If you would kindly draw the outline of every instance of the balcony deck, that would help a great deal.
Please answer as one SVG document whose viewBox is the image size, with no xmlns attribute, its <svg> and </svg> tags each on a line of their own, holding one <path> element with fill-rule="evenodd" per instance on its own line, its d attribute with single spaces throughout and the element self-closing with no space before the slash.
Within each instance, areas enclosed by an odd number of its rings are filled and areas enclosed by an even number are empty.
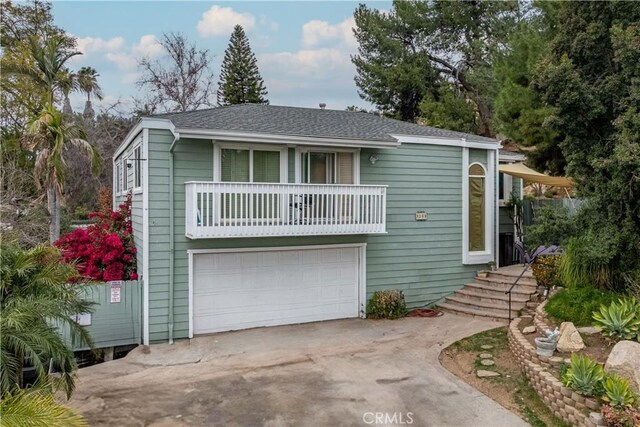
<svg viewBox="0 0 640 427">
<path fill-rule="evenodd" d="M 386 186 L 317 184 L 256 183 L 205 182 L 187 182 L 185 186 L 186 196 L 186 236 L 191 239 L 328 235 L 351 234 L 378 234 L 386 232 Z"/>
</svg>

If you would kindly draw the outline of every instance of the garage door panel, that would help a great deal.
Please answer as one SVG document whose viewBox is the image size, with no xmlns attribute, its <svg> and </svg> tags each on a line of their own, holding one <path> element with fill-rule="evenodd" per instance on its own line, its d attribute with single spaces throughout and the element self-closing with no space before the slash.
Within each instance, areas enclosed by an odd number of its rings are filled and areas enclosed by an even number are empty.
<svg viewBox="0 0 640 427">
<path fill-rule="evenodd" d="M 298 250 L 282 250 L 247 252 L 195 254 L 193 258 L 193 329 L 196 334 L 254 327 L 306 322 L 351 317 L 357 317 L 359 313 L 359 247 L 343 248 L 313 248 Z"/>
</svg>

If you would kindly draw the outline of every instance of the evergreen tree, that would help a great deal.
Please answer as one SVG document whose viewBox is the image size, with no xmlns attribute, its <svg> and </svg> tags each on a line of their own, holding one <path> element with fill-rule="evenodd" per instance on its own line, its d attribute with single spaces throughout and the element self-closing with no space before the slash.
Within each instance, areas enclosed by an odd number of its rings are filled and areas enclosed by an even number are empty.
<svg viewBox="0 0 640 427">
<path fill-rule="evenodd" d="M 265 98 L 267 91 L 263 80 L 259 72 L 256 58 L 250 47 L 249 41 L 243 29 L 240 25 L 236 25 L 231 36 L 229 44 L 225 52 L 223 60 L 217 97 L 218 105 L 229 105 L 247 103 L 268 104 L 268 100 Z"/>
</svg>

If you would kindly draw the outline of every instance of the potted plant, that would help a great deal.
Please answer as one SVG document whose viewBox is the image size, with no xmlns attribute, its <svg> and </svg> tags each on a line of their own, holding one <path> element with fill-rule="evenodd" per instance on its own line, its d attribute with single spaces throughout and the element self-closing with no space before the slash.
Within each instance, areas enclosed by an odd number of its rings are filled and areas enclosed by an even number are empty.
<svg viewBox="0 0 640 427">
<path fill-rule="evenodd" d="M 482 278 L 487 278 L 489 271 L 485 270 L 478 270 L 477 273 L 477 277 Z"/>
<path fill-rule="evenodd" d="M 495 261 L 491 261 L 487 263 L 487 265 L 490 271 L 497 271 L 497 265 Z"/>
</svg>

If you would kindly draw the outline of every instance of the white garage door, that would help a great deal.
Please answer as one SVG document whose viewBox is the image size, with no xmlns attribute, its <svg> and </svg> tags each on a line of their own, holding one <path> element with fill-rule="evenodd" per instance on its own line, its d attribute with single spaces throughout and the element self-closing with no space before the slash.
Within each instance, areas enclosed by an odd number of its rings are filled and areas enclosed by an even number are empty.
<svg viewBox="0 0 640 427">
<path fill-rule="evenodd" d="M 290 324 L 359 316 L 360 256 L 361 247 L 323 247 L 314 246 L 304 249 L 253 250 L 240 252 L 192 253 L 192 332 L 196 334 L 234 330 L 254 327 Z"/>
</svg>

